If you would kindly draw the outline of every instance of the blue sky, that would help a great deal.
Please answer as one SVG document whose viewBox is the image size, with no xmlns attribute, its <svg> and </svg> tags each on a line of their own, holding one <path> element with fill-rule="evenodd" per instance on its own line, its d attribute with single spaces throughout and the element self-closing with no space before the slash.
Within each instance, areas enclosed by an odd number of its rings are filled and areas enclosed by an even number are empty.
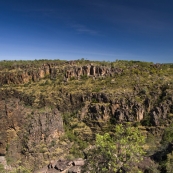
<svg viewBox="0 0 173 173">
<path fill-rule="evenodd" d="M 64 59 L 68 60 L 86 58 L 84 59 L 94 60 L 115 61 L 116 59 L 148 61 L 164 63 L 173 62 L 173 0 L 97 0 L 0 0 L 0 60 L 23 60 L 46 59 Z"/>
</svg>

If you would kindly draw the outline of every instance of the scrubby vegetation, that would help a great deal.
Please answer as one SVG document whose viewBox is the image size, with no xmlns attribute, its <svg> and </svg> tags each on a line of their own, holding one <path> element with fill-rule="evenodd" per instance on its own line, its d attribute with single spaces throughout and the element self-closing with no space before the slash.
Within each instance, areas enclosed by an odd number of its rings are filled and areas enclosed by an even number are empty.
<svg viewBox="0 0 173 173">
<path fill-rule="evenodd" d="M 140 129 L 134 134 L 128 134 L 126 138 L 134 137 L 140 132 L 146 139 L 144 144 L 134 143 L 135 149 L 139 147 L 144 155 L 143 163 L 146 159 L 151 159 L 150 172 L 172 172 L 172 154 L 173 150 L 170 146 L 173 141 L 173 135 L 172 131 L 173 125 L 173 64 L 155 64 L 151 62 L 129 61 L 116 60 L 115 62 L 106 62 L 90 61 L 83 59 L 72 61 L 50 60 L 20 61 L 0 61 L 0 90 L 1 122 L 0 127 L 2 130 L 0 141 L 2 143 L 0 152 L 8 158 L 13 158 L 9 164 L 15 168 L 16 164 L 22 169 L 33 171 L 49 163 L 50 160 L 59 158 L 64 159 L 69 159 L 88 156 L 95 157 L 99 163 L 101 159 L 99 153 L 106 154 L 104 158 L 104 165 L 103 169 L 98 166 L 95 171 L 109 172 L 111 161 L 105 158 L 114 158 L 117 142 L 117 138 L 122 147 L 128 143 L 127 139 L 121 138 L 125 132 L 124 130 L 128 130 L 127 124 L 130 124 L 130 128 Z M 122 170 L 128 172 L 132 171 L 118 163 L 110 169 L 115 172 Z M 135 163 L 134 167 L 136 172 L 146 170 L 139 164 Z M 119 157 L 121 164 L 126 162 L 130 157 L 127 153 L 128 157 L 124 158 Z M 103 145 L 111 149 L 109 153 L 101 153 L 105 151 Z M 96 153 L 88 150 L 94 146 L 97 147 Z M 115 133 L 116 126 L 121 128 L 121 132 Z M 128 149 L 132 152 L 132 148 Z M 21 163 L 20 166 L 17 161 Z M 119 134 L 118 138 L 115 137 Z"/>
<path fill-rule="evenodd" d="M 96 173 L 97 172 L 103 173 L 112 172 L 120 172 L 124 170 L 125 170 L 132 173 L 133 172 L 140 172 L 140 171 L 137 166 L 138 163 L 143 159 L 143 155 L 145 154 L 143 146 L 145 142 L 145 138 L 144 137 L 138 130 L 138 128 L 135 128 L 128 125 L 124 126 L 120 125 L 116 125 L 113 133 L 106 133 L 103 135 L 96 134 L 96 143 L 94 148 L 89 158 L 88 159 L 88 163 L 86 163 L 86 171 L 89 167 L 90 168 L 90 172 Z"/>
</svg>

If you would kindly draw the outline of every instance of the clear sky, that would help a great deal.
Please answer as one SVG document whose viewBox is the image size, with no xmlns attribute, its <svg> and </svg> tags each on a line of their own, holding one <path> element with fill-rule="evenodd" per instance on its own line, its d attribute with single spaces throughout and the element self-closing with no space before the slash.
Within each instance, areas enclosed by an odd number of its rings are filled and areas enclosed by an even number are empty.
<svg viewBox="0 0 173 173">
<path fill-rule="evenodd" d="M 90 60 L 97 60 L 114 61 L 117 59 L 148 61 L 164 63 L 173 62 L 173 0 L 0 0 L 0 60 L 23 60 L 46 59 L 64 59 L 68 60 L 84 58 Z"/>
</svg>

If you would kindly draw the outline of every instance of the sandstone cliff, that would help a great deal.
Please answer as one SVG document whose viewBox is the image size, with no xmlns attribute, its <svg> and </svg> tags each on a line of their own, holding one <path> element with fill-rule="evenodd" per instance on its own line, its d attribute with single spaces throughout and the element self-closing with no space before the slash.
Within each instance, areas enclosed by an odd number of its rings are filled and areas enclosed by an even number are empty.
<svg viewBox="0 0 173 173">
<path fill-rule="evenodd" d="M 34 170 L 47 164 L 50 160 L 60 158 L 71 157 L 77 154 L 76 150 L 81 150 L 80 155 L 83 149 L 93 141 L 95 133 L 101 133 L 111 130 L 115 124 L 130 122 L 141 129 L 146 136 L 154 136 L 158 145 L 161 140 L 165 128 L 169 126 L 172 122 L 173 108 L 173 67 L 170 65 L 135 62 L 118 61 L 113 63 L 109 63 L 81 61 L 43 61 L 38 62 L 10 62 L 7 67 L 7 62 L 1 62 L 0 69 L 0 107 L 1 111 L 0 116 L 0 155 L 6 157 L 8 164 L 14 167 L 20 164 L 28 168 L 29 167 Z"/>
</svg>

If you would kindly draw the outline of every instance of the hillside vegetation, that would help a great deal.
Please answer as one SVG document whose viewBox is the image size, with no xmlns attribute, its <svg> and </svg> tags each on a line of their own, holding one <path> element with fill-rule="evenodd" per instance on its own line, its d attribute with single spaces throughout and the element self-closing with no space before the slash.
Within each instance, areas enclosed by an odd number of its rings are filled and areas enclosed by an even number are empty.
<svg viewBox="0 0 173 173">
<path fill-rule="evenodd" d="M 90 61 L 82 59 L 73 61 L 49 60 L 21 61 L 0 61 L 0 68 L 0 157 L 4 157 L 8 163 L 2 163 L 1 170 L 5 172 L 17 172 L 24 171 L 32 172 L 48 164 L 51 160 L 64 159 L 69 160 L 81 157 L 92 156 L 94 150 L 88 150 L 96 145 L 96 134 L 114 136 L 116 125 L 122 124 L 124 128 L 129 124 L 139 130 L 146 140 L 142 146 L 145 153 L 141 162 L 137 166 L 139 171 L 143 172 L 147 171 L 152 173 L 159 172 L 172 172 L 173 168 L 172 164 L 173 154 L 172 144 L 173 140 L 173 64 L 155 64 L 151 62 L 129 61 L 116 60 L 115 62 L 95 61 Z M 83 172 L 89 168 L 85 167 Z M 128 172 L 128 169 L 122 171 Z"/>
</svg>

